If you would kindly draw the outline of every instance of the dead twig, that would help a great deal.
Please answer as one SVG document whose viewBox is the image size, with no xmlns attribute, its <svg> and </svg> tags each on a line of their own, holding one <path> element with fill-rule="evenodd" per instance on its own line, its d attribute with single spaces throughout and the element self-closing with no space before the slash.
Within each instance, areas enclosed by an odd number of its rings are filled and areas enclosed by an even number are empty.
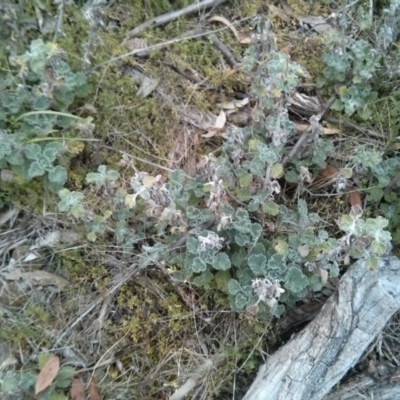
<svg viewBox="0 0 400 400">
<path fill-rule="evenodd" d="M 128 39 L 136 36 L 143 31 L 149 28 L 153 28 L 165 24 L 188 14 L 195 12 L 199 12 L 205 9 L 219 5 L 227 1 L 228 0 L 204 0 L 196 3 L 182 9 L 166 13 L 143 23 L 127 33 L 126 36 Z"/>
<path fill-rule="evenodd" d="M 141 48 L 135 49 L 127 53 L 114 57 L 95 66 L 87 72 L 89 74 L 93 72 L 103 66 L 126 58 L 132 56 L 139 56 L 141 57 L 146 56 L 153 52 L 183 41 L 197 38 L 202 37 L 221 32 L 229 28 L 225 26 L 225 27 L 215 30 L 202 32 L 191 35 L 181 37 L 177 38 L 161 43 Z M 237 22 L 239 23 L 249 18 L 245 18 Z"/>
</svg>

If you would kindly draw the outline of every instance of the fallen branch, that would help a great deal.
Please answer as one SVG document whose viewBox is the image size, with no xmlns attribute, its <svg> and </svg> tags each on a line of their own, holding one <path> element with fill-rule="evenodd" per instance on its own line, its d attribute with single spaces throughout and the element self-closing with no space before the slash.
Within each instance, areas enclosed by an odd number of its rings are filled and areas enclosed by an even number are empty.
<svg viewBox="0 0 400 400">
<path fill-rule="evenodd" d="M 211 7 L 219 5 L 227 1 L 228 0 L 204 0 L 195 3 L 182 9 L 166 13 L 143 23 L 127 33 L 127 38 L 132 38 L 136 36 L 143 31 L 149 28 L 153 28 L 165 24 L 188 14 L 195 12 L 199 12 Z"/>
<path fill-rule="evenodd" d="M 318 400 L 323 398 L 357 362 L 366 349 L 383 328 L 389 319 L 400 307 L 400 261 L 394 257 L 382 257 L 377 271 L 366 270 L 365 260 L 360 260 L 353 265 L 341 279 L 336 292 L 331 296 L 318 315 L 306 328 L 268 359 L 266 364 L 261 367 L 257 376 L 243 400 L 259 400 L 263 399 L 276 400 L 284 399 L 299 400 Z"/>
</svg>

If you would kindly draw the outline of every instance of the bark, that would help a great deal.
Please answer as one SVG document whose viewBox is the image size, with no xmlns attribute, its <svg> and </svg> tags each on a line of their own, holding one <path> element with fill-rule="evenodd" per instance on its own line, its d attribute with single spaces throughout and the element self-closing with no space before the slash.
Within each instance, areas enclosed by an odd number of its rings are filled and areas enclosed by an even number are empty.
<svg viewBox="0 0 400 400">
<path fill-rule="evenodd" d="M 358 360 L 389 319 L 400 307 L 400 261 L 394 257 L 383 257 L 380 261 L 380 267 L 375 271 L 367 270 L 362 260 L 355 263 L 342 277 L 334 294 L 328 300 L 314 320 L 288 343 L 270 357 L 260 369 L 256 378 L 243 400 L 259 400 L 263 399 L 274 400 L 315 400 L 322 399 Z"/>
<path fill-rule="evenodd" d="M 382 382 L 378 382 L 370 376 L 363 374 L 350 382 L 340 386 L 337 390 L 334 390 L 325 397 L 324 400 L 351 400 L 368 399 L 391 400 L 400 400 L 400 383 L 398 374 L 393 374 L 392 377 Z"/>
</svg>

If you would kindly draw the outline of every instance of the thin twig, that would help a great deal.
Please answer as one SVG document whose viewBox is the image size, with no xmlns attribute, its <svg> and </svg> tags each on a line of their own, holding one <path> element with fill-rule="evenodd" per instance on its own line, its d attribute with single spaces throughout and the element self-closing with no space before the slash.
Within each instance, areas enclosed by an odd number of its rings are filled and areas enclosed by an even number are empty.
<svg viewBox="0 0 400 400">
<path fill-rule="evenodd" d="M 235 58 L 226 45 L 219 40 L 215 35 L 210 35 L 210 39 L 214 45 L 218 48 L 228 61 L 229 65 L 233 68 L 240 64 Z"/>
<path fill-rule="evenodd" d="M 126 58 L 132 56 L 146 56 L 152 52 L 159 50 L 168 46 L 174 44 L 184 41 L 206 36 L 217 33 L 230 28 L 225 26 L 225 27 L 216 30 L 208 31 L 203 32 L 188 36 L 177 38 L 161 43 L 152 46 L 148 46 L 143 48 L 136 49 L 127 53 L 114 57 L 95 66 L 87 72 L 91 73 L 96 70 L 103 66 Z M 245 18 L 237 22 L 239 23 L 249 18 Z"/>
<path fill-rule="evenodd" d="M 201 11 L 207 8 L 213 7 L 223 3 L 228 0 L 205 0 L 195 3 L 182 9 L 166 13 L 152 19 L 143 23 L 127 33 L 126 38 L 132 38 L 136 36 L 143 31 L 149 28 L 153 28 L 165 24 L 183 16 L 197 11 Z"/>
</svg>

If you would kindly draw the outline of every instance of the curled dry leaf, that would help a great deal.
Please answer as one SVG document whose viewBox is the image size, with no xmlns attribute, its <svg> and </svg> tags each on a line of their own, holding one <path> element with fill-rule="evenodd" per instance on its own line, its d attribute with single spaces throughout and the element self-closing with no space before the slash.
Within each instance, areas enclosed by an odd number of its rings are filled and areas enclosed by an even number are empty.
<svg viewBox="0 0 400 400">
<path fill-rule="evenodd" d="M 84 385 L 83 385 L 79 379 L 75 378 L 72 383 L 70 391 L 70 396 L 71 400 L 86 400 L 85 391 Z"/>
<path fill-rule="evenodd" d="M 46 363 L 38 375 L 35 386 L 35 395 L 41 392 L 50 386 L 54 380 L 59 370 L 60 366 L 60 359 L 56 356 L 52 356 Z"/>
<path fill-rule="evenodd" d="M 202 135 L 203 137 L 208 138 L 214 137 L 217 133 L 223 130 L 226 122 L 226 116 L 225 112 L 221 110 L 221 111 L 214 124 L 214 126 L 205 128 L 208 132 L 207 133 Z"/>
<path fill-rule="evenodd" d="M 356 190 L 352 190 L 349 194 L 349 202 L 352 207 L 359 206 L 362 210 L 362 202 L 360 194 Z"/>
<path fill-rule="evenodd" d="M 333 166 L 330 165 L 326 165 L 328 166 L 324 169 L 320 170 L 318 174 L 314 180 L 314 183 L 321 182 L 325 182 L 329 180 L 334 178 L 339 173 L 338 169 Z"/>
<path fill-rule="evenodd" d="M 239 42 L 239 43 L 244 44 L 250 44 L 251 42 L 251 38 L 249 37 L 242 37 L 234 26 L 230 21 L 225 18 L 221 16 L 214 16 L 209 19 L 210 22 L 220 22 L 226 25 L 233 33 Z"/>
</svg>

